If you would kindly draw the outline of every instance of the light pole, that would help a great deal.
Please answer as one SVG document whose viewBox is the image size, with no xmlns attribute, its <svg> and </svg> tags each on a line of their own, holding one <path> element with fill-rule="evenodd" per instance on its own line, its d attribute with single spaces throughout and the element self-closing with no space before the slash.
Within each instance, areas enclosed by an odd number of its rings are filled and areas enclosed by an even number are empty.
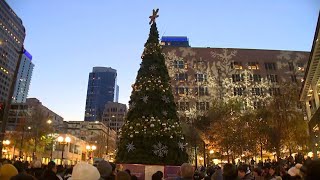
<svg viewBox="0 0 320 180">
<path fill-rule="evenodd" d="M 62 150 L 61 150 L 62 152 L 62 156 L 60 165 L 62 165 L 62 164 L 64 157 L 63 158 L 64 154 L 65 146 L 66 145 L 71 142 L 70 136 L 69 138 L 68 136 L 64 138 L 65 137 L 59 136 L 57 140 L 58 140 L 59 144 L 62 145 Z"/>
<path fill-rule="evenodd" d="M 1 124 L 0 141 L 3 141 L 5 135 L 7 122 L 8 120 L 8 116 L 11 104 L 12 98 L 14 91 L 15 85 L 21 62 L 22 55 L 24 50 L 24 46 L 22 45 L 20 50 L 18 50 L 14 48 L 15 50 L 18 54 L 18 58 L 12 78 L 8 93 L 8 97 L 5 102 L 3 111 L 1 119 Z M 0 39 L 0 47 L 4 52 L 4 45 L 10 41 Z M 3 145 L 4 144 L 0 143 L 0 151 L 2 151 Z M 0 160 L 2 157 L 2 153 L 0 153 Z"/>
<path fill-rule="evenodd" d="M 50 160 L 52 160 L 53 148 L 53 141 L 54 143 L 53 139 L 53 135 L 51 132 L 51 142 L 50 155 Z M 47 120 L 47 124 L 49 124 L 49 127 L 51 125 L 52 121 L 53 120 L 49 119 Z"/>
<path fill-rule="evenodd" d="M 108 129 L 107 135 L 108 133 L 107 138 L 107 143 L 106 150 L 106 154 L 109 160 L 109 143 L 110 129 L 110 120 L 109 118 Z M 113 118 L 111 119 L 115 118 L 115 115 L 110 116 Z"/>
<path fill-rule="evenodd" d="M 91 158 L 93 161 L 93 155 L 94 155 L 93 151 L 96 150 L 96 146 L 94 145 L 90 145 L 92 146 L 88 145 L 87 144 L 86 149 L 89 153 L 91 152 L 90 160 Z"/>
</svg>

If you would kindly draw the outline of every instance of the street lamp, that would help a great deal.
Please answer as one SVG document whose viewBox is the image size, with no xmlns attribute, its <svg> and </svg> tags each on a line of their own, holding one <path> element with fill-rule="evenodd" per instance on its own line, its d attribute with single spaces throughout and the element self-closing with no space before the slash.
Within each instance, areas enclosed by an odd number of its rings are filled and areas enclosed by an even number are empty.
<svg viewBox="0 0 320 180">
<path fill-rule="evenodd" d="M 214 153 L 214 150 L 210 150 L 209 153 L 212 154 Z"/>
<path fill-rule="evenodd" d="M 68 136 L 64 138 L 65 137 L 59 136 L 57 140 L 58 140 L 59 144 L 62 145 L 62 151 L 61 149 L 62 153 L 62 156 L 60 165 L 61 164 L 62 166 L 62 162 L 64 158 L 63 156 L 64 156 L 65 145 L 66 145 L 71 142 L 70 136 L 69 138 Z"/>
<path fill-rule="evenodd" d="M 95 151 L 97 147 L 94 145 L 90 145 L 92 146 L 88 145 L 87 144 L 86 149 L 90 154 L 91 151 L 91 155 L 90 160 L 92 158 L 93 160 L 93 151 Z"/>
<path fill-rule="evenodd" d="M 47 119 L 47 124 L 49 124 L 49 126 L 52 122 L 52 120 L 50 118 L 48 121 Z"/>
</svg>

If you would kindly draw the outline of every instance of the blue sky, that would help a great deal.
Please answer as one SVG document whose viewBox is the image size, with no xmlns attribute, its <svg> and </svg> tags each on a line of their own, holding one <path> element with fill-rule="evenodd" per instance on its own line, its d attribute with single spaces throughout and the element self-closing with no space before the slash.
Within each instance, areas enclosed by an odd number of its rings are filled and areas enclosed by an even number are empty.
<svg viewBox="0 0 320 180">
<path fill-rule="evenodd" d="M 188 36 L 191 45 L 197 47 L 223 47 L 294 50 L 310 51 L 320 5 L 319 0 L 206 0 L 191 1 L 181 0 L 126 0 L 18 0 L 6 0 L 22 20 L 27 32 L 25 47 L 33 56 L 33 61 L 35 65 L 29 93 L 29 97 L 36 97 L 45 105 L 62 116 L 67 120 L 83 120 L 84 114 L 88 76 L 93 66 L 105 66 L 114 68 L 118 70 L 118 83 L 120 87 L 119 102 L 127 104 L 131 93 L 131 86 L 134 82 L 141 61 L 140 57 L 149 31 L 148 18 L 154 8 L 160 8 L 160 16 L 157 22 L 160 35 L 181 35 Z"/>
</svg>

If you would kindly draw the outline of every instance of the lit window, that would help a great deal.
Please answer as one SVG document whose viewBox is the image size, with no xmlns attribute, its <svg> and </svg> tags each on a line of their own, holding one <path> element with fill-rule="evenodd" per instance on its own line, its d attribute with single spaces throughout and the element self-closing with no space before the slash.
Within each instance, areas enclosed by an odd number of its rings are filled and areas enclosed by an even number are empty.
<svg viewBox="0 0 320 180">
<path fill-rule="evenodd" d="M 242 63 L 240 62 L 235 62 L 237 61 L 231 63 L 231 68 L 234 69 L 240 70 L 244 67 L 242 67 Z"/>
<path fill-rule="evenodd" d="M 196 82 L 206 82 L 207 80 L 207 75 L 206 74 L 198 73 L 196 74 L 195 75 Z"/>
<path fill-rule="evenodd" d="M 254 70 L 258 70 L 259 68 L 259 63 L 257 62 L 248 62 L 248 69 Z"/>
</svg>

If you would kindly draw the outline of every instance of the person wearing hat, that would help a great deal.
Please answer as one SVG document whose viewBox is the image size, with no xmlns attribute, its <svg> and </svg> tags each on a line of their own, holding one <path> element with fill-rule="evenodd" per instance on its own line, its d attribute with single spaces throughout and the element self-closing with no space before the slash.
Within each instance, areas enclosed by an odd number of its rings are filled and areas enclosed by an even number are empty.
<svg viewBox="0 0 320 180">
<path fill-rule="evenodd" d="M 18 174 L 18 170 L 11 164 L 3 164 L 5 165 L 1 166 L 0 171 L 0 179 L 3 180 L 10 180 L 10 178 L 17 175 Z"/>
<path fill-rule="evenodd" d="M 100 174 L 97 168 L 85 162 L 81 162 L 77 164 L 73 167 L 72 175 L 71 178 L 68 179 L 72 180 L 99 180 L 100 178 Z"/>
<path fill-rule="evenodd" d="M 109 164 L 110 163 L 104 160 L 103 160 L 101 161 L 97 164 L 97 168 L 100 174 L 100 180 L 105 180 L 109 179 L 110 176 L 112 172 L 112 166 Z"/>
</svg>

